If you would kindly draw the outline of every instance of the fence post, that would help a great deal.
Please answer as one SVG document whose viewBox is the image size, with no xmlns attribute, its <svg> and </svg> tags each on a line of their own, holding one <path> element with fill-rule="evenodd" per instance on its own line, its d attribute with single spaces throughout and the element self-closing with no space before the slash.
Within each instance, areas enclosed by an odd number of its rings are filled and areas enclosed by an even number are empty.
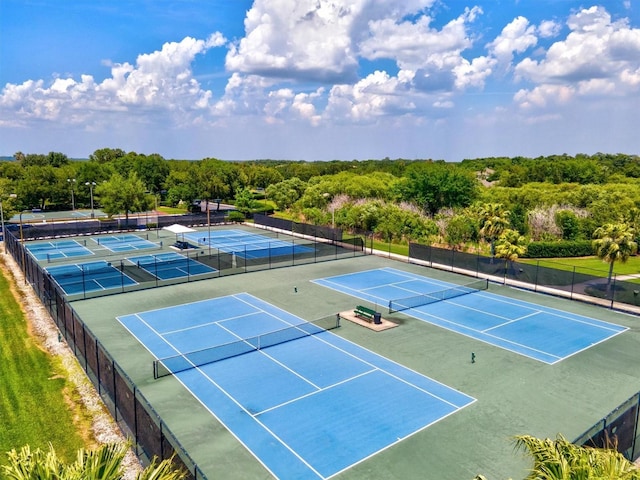
<svg viewBox="0 0 640 480">
<path fill-rule="evenodd" d="M 616 283 L 617 275 L 615 274 L 614 273 L 611 285 L 611 299 L 610 308 L 612 309 L 614 308 L 615 292 Z"/>
</svg>

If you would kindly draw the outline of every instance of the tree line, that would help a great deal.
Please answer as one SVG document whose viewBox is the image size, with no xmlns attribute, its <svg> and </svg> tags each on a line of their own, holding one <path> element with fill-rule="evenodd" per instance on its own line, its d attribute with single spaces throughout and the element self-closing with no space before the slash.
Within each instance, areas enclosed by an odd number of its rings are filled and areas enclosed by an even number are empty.
<svg viewBox="0 0 640 480">
<path fill-rule="evenodd" d="M 210 158 L 194 161 L 165 159 L 159 154 L 147 155 L 115 148 L 102 148 L 92 153 L 86 161 L 73 161 L 63 153 L 33 154 L 15 153 L 14 161 L 0 162 L 0 200 L 8 214 L 29 209 L 58 210 L 89 206 L 92 195 L 96 205 L 109 215 L 146 211 L 159 204 L 170 206 L 192 205 L 195 200 L 234 202 L 239 210 L 249 214 L 257 198 L 266 198 L 280 214 L 298 221 L 372 232 L 379 239 L 391 242 L 417 241 L 459 248 L 482 243 L 495 254 L 498 241 L 505 232 L 512 241 L 502 240 L 512 246 L 530 242 L 588 241 L 605 224 L 623 223 L 636 232 L 640 231 L 640 157 L 626 154 L 562 155 L 534 158 L 496 158 L 466 159 L 458 163 L 431 160 L 383 159 L 379 160 L 312 162 L 267 160 L 232 162 Z"/>
</svg>

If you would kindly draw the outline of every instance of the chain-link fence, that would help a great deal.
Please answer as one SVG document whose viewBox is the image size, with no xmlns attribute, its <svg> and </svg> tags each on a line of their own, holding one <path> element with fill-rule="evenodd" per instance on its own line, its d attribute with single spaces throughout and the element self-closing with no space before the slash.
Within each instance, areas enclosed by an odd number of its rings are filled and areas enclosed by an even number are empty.
<svg viewBox="0 0 640 480">
<path fill-rule="evenodd" d="M 123 432 L 134 441 L 138 455 L 149 460 L 155 456 L 161 459 L 170 458 L 175 452 L 174 462 L 188 471 L 188 478 L 198 480 L 207 478 L 133 382 L 74 310 L 71 302 L 76 299 L 100 295 L 105 293 L 88 291 L 83 283 L 80 294 L 67 295 L 38 261 L 25 248 L 26 240 L 129 231 L 137 229 L 137 221 L 125 225 L 118 221 L 91 221 L 12 225 L 5 233 L 5 248 L 14 257 L 24 276 L 48 311 Z M 144 269 L 112 254 L 106 259 L 114 270 L 136 280 L 136 285 L 125 285 L 125 281 L 120 288 L 109 289 L 111 293 L 147 288 L 253 271 L 346 258 L 365 254 L 361 239 L 343 239 L 341 231 L 309 225 L 291 223 L 286 235 L 279 233 L 279 227 L 262 223 L 265 235 L 273 238 L 273 245 L 266 243 L 258 253 L 240 245 L 233 253 L 220 252 L 205 246 L 194 252 L 182 252 L 188 258 L 185 277 L 163 280 L 154 274 L 154 264 L 146 265 Z M 223 224 L 224 217 L 200 215 L 186 215 L 179 217 L 157 217 L 156 229 L 176 223 L 187 226 L 202 226 Z M 189 273 L 189 262 L 192 260 L 211 267 L 215 272 L 206 274 Z M 148 230 L 149 224 L 145 223 L 144 228 Z"/>
<path fill-rule="evenodd" d="M 638 416 L 640 409 L 640 393 L 636 393 L 609 414 L 580 436 L 574 442 L 575 444 L 599 448 L 614 448 L 625 456 L 629 461 L 635 461 L 640 455 L 640 434 L 639 429 Z"/>
<path fill-rule="evenodd" d="M 487 257 L 477 253 L 470 253 L 414 243 L 409 244 L 409 261 L 433 267 L 473 276 L 487 278 L 533 290 L 606 306 L 610 308 L 628 309 L 627 306 L 640 307 L 640 275 L 632 276 L 614 275 L 609 278 L 607 269 L 599 270 L 562 264 L 543 260 L 511 262 L 503 259 Z"/>
<path fill-rule="evenodd" d="M 182 467 L 188 474 L 187 479 L 200 480 L 206 477 L 143 395 L 87 326 L 76 313 L 64 294 L 33 258 L 25 252 L 24 245 L 9 230 L 4 241 L 7 249 L 20 265 L 25 276 L 25 280 L 29 282 L 57 325 L 64 338 L 77 357 L 81 365 L 97 390 L 111 414 L 125 434 L 134 442 L 137 454 L 148 461 L 155 456 L 161 459 L 170 458 L 175 452 L 174 462 L 177 467 Z"/>
</svg>

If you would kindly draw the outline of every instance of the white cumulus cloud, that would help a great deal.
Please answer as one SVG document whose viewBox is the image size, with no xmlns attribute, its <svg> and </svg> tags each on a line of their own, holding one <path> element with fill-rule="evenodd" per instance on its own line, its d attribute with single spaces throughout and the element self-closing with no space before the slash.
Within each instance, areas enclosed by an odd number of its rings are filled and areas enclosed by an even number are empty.
<svg viewBox="0 0 640 480">
<path fill-rule="evenodd" d="M 191 66 L 195 57 L 211 48 L 222 46 L 227 42 L 221 34 L 217 33 L 204 40 L 187 37 L 181 41 L 165 43 L 160 51 L 139 55 L 135 63 L 110 63 L 111 76 L 98 83 L 89 75 L 82 75 L 79 81 L 72 78 L 55 78 L 48 87 L 43 80 L 28 80 L 19 85 L 7 84 L 0 94 L 0 120 L 5 124 L 19 125 L 30 119 L 57 120 L 73 123 L 88 122 L 94 113 L 127 111 L 133 113 L 143 110 L 154 109 L 176 112 L 183 112 L 208 108 L 212 92 L 203 90 L 192 74 Z M 96 121 L 100 121 L 99 115 L 95 115 Z"/>
<path fill-rule="evenodd" d="M 565 39 L 557 41 L 551 45 L 542 59 L 525 58 L 516 65 L 515 72 L 517 79 L 538 85 L 528 89 L 522 89 L 514 99 L 525 107 L 547 105 L 566 101 L 567 97 L 577 97 L 623 95 L 638 92 L 640 68 L 640 29 L 630 27 L 626 19 L 614 20 L 604 7 L 594 6 L 577 12 L 569 16 L 567 22 L 570 32 Z"/>
</svg>

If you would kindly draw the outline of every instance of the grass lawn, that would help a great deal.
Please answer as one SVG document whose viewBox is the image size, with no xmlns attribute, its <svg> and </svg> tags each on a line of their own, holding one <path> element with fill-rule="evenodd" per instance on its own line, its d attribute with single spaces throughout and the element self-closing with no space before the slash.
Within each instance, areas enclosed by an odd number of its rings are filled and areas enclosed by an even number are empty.
<svg viewBox="0 0 640 480">
<path fill-rule="evenodd" d="M 74 422 L 74 411 L 78 404 L 75 391 L 66 380 L 62 366 L 56 364 L 56 359 L 45 352 L 34 337 L 30 334 L 24 314 L 10 289 L 10 282 L 0 269 L 0 364 L 0 464 L 6 464 L 5 452 L 29 444 L 33 449 L 38 448 L 47 450 L 50 442 L 60 457 L 66 460 L 74 459 L 77 449 L 84 447 L 85 443 Z"/>
<path fill-rule="evenodd" d="M 159 206 L 157 210 L 160 212 L 167 214 L 184 214 L 189 212 L 186 208 L 180 208 L 163 206 Z"/>
<path fill-rule="evenodd" d="M 409 245 L 383 242 L 378 240 L 373 240 L 373 248 L 380 251 L 384 252 L 388 252 L 399 255 L 408 256 L 409 254 Z"/>
<path fill-rule="evenodd" d="M 524 263 L 535 264 L 539 261 L 541 266 L 547 266 L 562 270 L 572 271 L 574 267 L 581 269 L 590 269 L 590 274 L 608 277 L 609 264 L 602 261 L 594 256 L 590 257 L 563 258 L 543 259 L 519 259 L 518 261 Z M 633 256 L 625 263 L 616 262 L 614 265 L 614 274 L 621 275 L 640 274 L 640 256 Z"/>
</svg>

